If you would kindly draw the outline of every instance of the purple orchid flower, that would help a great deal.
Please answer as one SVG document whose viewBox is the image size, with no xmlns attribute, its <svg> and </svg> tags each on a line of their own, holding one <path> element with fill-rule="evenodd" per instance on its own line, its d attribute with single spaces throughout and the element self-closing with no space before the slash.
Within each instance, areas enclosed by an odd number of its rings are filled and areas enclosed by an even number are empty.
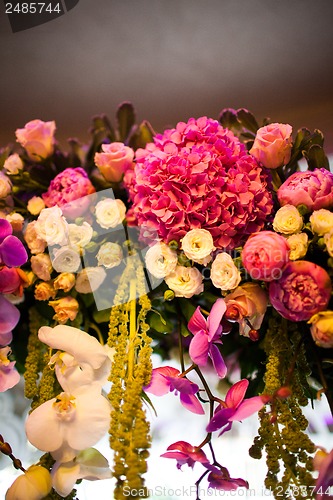
<svg viewBox="0 0 333 500">
<path fill-rule="evenodd" d="M 146 392 L 153 394 L 157 396 L 162 396 L 170 392 L 180 393 L 180 403 L 188 410 L 197 414 L 205 414 L 202 406 L 195 395 L 199 389 L 198 385 L 183 377 L 179 377 L 180 373 L 179 370 L 169 366 L 162 367 L 153 369 L 150 383 L 143 388 Z"/>
<path fill-rule="evenodd" d="M 250 398 L 244 400 L 245 394 L 249 384 L 248 379 L 242 379 L 231 387 L 227 392 L 224 404 L 220 404 L 217 408 L 213 417 L 206 428 L 207 432 L 212 432 L 222 428 L 219 436 L 225 432 L 230 430 L 234 421 L 240 421 L 250 416 L 260 410 L 268 400 L 265 397 L 257 396 Z"/>
<path fill-rule="evenodd" d="M 220 339 L 222 332 L 221 320 L 226 310 L 226 305 L 224 299 L 218 299 L 214 304 L 208 317 L 206 320 L 200 311 L 200 307 L 197 308 L 190 320 L 187 327 L 194 336 L 189 347 L 189 353 L 192 360 L 199 366 L 206 366 L 209 356 L 217 373 L 220 378 L 224 378 L 227 372 L 227 368 L 218 347 L 214 344 L 223 343 Z"/>
<path fill-rule="evenodd" d="M 15 386 L 20 380 L 20 376 L 15 367 L 15 361 L 11 361 L 7 358 L 11 351 L 9 347 L 0 348 L 0 392 L 3 392 Z"/>
<path fill-rule="evenodd" d="M 11 224 L 5 219 L 0 219 L 0 265 L 5 265 L 9 267 L 17 267 L 22 265 L 28 260 L 28 256 L 23 244 L 17 237 L 12 235 L 13 230 Z"/>
<path fill-rule="evenodd" d="M 236 478 L 231 478 L 227 470 L 228 469 L 220 470 L 214 467 L 214 470 L 209 474 L 208 478 L 209 486 L 207 487 L 220 490 L 229 491 L 235 490 L 240 487 L 244 487 L 248 489 L 249 487 L 248 482 L 240 478 L 234 479 Z"/>
<path fill-rule="evenodd" d="M 333 487 L 333 450 L 329 453 L 319 452 L 320 456 L 320 460 L 317 453 L 314 459 L 314 468 L 320 471 L 316 482 L 315 492 L 316 494 L 316 500 L 322 499 L 325 500 L 331 498 L 331 495 L 327 493 L 330 492 L 330 488 Z"/>
<path fill-rule="evenodd" d="M 185 464 L 192 468 L 194 467 L 195 462 L 201 463 L 206 467 L 210 465 L 208 460 L 205 454 L 202 450 L 197 448 L 193 446 L 189 443 L 184 441 L 179 441 L 172 444 L 167 448 L 167 452 L 161 455 L 161 457 L 173 459 L 177 459 L 177 468 L 180 469 Z"/>
<path fill-rule="evenodd" d="M 20 317 L 20 313 L 18 309 L 6 299 L 0 295 L 0 346 L 5 346 L 9 344 L 12 340 L 12 329 L 16 326 L 18 322 Z"/>
</svg>

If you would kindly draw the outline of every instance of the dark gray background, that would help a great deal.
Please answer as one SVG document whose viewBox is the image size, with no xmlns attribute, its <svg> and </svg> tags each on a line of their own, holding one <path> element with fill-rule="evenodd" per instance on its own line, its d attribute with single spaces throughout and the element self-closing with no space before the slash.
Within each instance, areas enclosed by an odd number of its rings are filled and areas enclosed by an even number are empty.
<svg viewBox="0 0 333 500">
<path fill-rule="evenodd" d="M 321 129 L 325 134 L 329 153 L 333 151 L 333 0 L 80 0 L 77 6 L 67 14 L 44 25 L 13 34 L 2 3 L 0 10 L 0 145 L 15 140 L 14 130 L 32 119 L 55 120 L 57 124 L 57 138 L 64 144 L 66 138 L 75 136 L 86 142 L 92 115 L 104 112 L 113 120 L 117 104 L 125 99 L 134 102 L 139 119 L 147 118 L 158 131 L 179 121 L 204 115 L 216 117 L 223 107 L 248 107 L 260 120 L 267 115 L 275 121 L 288 122 L 296 128 L 302 126 Z"/>
</svg>

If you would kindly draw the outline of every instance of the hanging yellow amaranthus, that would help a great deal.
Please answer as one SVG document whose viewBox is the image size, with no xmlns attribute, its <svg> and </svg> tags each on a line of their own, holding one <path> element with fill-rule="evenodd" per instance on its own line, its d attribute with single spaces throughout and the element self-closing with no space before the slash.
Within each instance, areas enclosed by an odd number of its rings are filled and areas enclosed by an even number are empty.
<svg viewBox="0 0 333 500">
<path fill-rule="evenodd" d="M 112 386 L 108 396 L 112 406 L 110 430 L 110 445 L 114 452 L 114 466 L 113 473 L 117 480 L 114 496 L 116 500 L 127 498 L 148 496 L 142 475 L 147 471 L 146 461 L 149 455 L 148 450 L 150 443 L 149 427 L 143 407 L 142 388 L 149 383 L 152 369 L 151 362 L 151 340 L 147 333 L 150 326 L 146 323 L 146 316 L 150 308 L 150 301 L 145 292 L 145 278 L 143 269 L 140 259 L 136 256 L 132 256 L 128 261 L 127 266 L 121 278 L 114 302 L 114 306 L 111 311 L 108 344 L 116 350 L 111 370 L 110 379 Z M 138 305 L 135 297 L 139 296 Z"/>
</svg>

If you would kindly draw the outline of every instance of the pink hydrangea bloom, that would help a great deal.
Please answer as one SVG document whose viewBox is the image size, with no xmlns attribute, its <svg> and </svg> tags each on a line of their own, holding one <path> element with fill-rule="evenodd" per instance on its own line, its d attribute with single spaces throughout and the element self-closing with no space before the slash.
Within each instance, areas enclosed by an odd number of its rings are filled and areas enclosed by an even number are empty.
<svg viewBox="0 0 333 500">
<path fill-rule="evenodd" d="M 58 206 L 62 208 L 64 215 L 73 218 L 79 217 L 81 215 L 86 211 L 90 203 L 90 201 L 87 195 L 94 193 L 95 189 L 83 168 L 77 167 L 79 168 L 68 168 L 56 176 L 51 182 L 48 191 L 42 195 L 45 205 L 48 207 Z"/>
<path fill-rule="evenodd" d="M 312 171 L 296 172 L 293 174 L 282 184 L 277 193 L 278 199 L 282 206 L 289 204 L 296 206 L 305 205 L 309 211 L 319 210 L 320 209 L 333 207 L 333 173 L 323 168 Z"/>
<path fill-rule="evenodd" d="M 248 235 L 263 228 L 272 211 L 273 204 L 271 194 L 268 188 L 268 174 L 246 150 L 232 132 L 222 127 L 217 121 L 204 117 L 197 119 L 191 118 L 187 123 L 179 122 L 175 129 L 166 130 L 163 135 L 157 135 L 154 139 L 154 144 L 148 144 L 144 150 L 137 150 L 136 157 L 135 178 L 124 178 L 133 204 L 131 214 L 135 216 L 139 226 L 155 230 L 163 241 L 179 240 L 191 229 L 202 228 L 211 232 L 216 248 L 233 248 L 242 243 Z"/>
<path fill-rule="evenodd" d="M 280 279 L 270 283 L 269 290 L 269 296 L 271 303 L 281 316 L 292 321 L 307 321 L 315 314 L 325 309 L 330 299 L 332 286 L 328 273 L 321 267 L 311 262 L 298 260 L 300 261 L 292 261 L 287 264 Z"/>
</svg>

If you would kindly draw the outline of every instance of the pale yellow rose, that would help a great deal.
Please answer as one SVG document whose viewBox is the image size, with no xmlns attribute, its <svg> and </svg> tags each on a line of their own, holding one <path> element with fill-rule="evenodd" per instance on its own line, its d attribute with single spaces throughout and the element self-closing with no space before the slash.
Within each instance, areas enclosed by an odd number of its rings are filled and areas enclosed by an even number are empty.
<svg viewBox="0 0 333 500">
<path fill-rule="evenodd" d="M 13 231 L 18 232 L 22 231 L 23 228 L 24 218 L 21 214 L 17 213 L 11 213 L 6 216 L 6 220 L 11 224 Z"/>
<path fill-rule="evenodd" d="M 313 339 L 318 346 L 325 348 L 333 348 L 333 311 L 322 311 L 312 316 L 308 322 L 311 326 L 310 329 Z"/>
<path fill-rule="evenodd" d="M 44 201 L 41 197 L 37 196 L 34 196 L 28 201 L 27 206 L 27 210 L 33 215 L 39 215 L 42 210 L 45 209 L 45 205 Z"/>
<path fill-rule="evenodd" d="M 306 255 L 308 247 L 308 237 L 306 233 L 299 233 L 291 236 L 287 238 L 287 242 L 288 242 L 290 248 L 289 259 L 293 261 L 296 260 L 300 259 Z"/>
<path fill-rule="evenodd" d="M 30 159 L 39 162 L 48 157 L 53 153 L 54 147 L 54 135 L 56 126 L 54 121 L 44 122 L 37 119 L 29 122 L 21 129 L 17 129 L 15 133 L 17 140 L 26 151 Z"/>
<path fill-rule="evenodd" d="M 303 226 L 303 219 L 296 207 L 292 205 L 285 205 L 276 212 L 273 222 L 273 228 L 276 232 L 281 233 L 284 235 L 291 235 L 300 232 Z"/>
<path fill-rule="evenodd" d="M 326 248 L 330 256 L 333 257 L 333 230 L 324 235 L 324 242 L 326 246 Z"/>
<path fill-rule="evenodd" d="M 217 255 L 212 264 L 211 271 L 211 278 L 213 285 L 217 288 L 219 288 L 223 291 L 227 291 L 235 289 L 239 284 L 241 280 L 240 270 L 236 267 L 232 258 L 228 253 L 222 252 Z"/>
<path fill-rule="evenodd" d="M 105 242 L 100 248 L 96 256 L 97 260 L 99 266 L 103 266 L 108 269 L 119 266 L 122 261 L 123 257 L 123 253 L 122 248 L 119 244 L 110 242 Z"/>
<path fill-rule="evenodd" d="M 5 198 L 11 193 L 12 189 L 12 185 L 8 177 L 2 172 L 0 172 L 0 197 L 1 199 Z"/>
<path fill-rule="evenodd" d="M 173 272 L 168 275 L 165 279 L 167 286 L 174 292 L 176 297 L 181 297 L 190 298 L 194 295 L 201 293 L 204 289 L 203 282 L 202 284 L 203 277 L 199 270 L 193 267 L 187 267 L 178 265 Z"/>
<path fill-rule="evenodd" d="M 98 202 L 95 209 L 96 221 L 101 227 L 106 229 L 113 228 L 121 224 L 125 217 L 126 211 L 126 207 L 124 203 L 119 199 L 114 199 L 108 198 Z"/>
<path fill-rule="evenodd" d="M 178 258 L 177 253 L 173 250 L 166 244 L 162 242 L 159 242 L 149 248 L 146 254 L 145 258 L 146 266 L 151 275 L 157 278 L 162 279 L 167 276 L 176 269 Z"/>
<path fill-rule="evenodd" d="M 211 254 L 215 249 L 212 236 L 210 232 L 204 229 L 192 229 L 184 236 L 181 242 L 182 246 L 182 249 L 187 257 L 197 263 L 201 264 L 206 265 L 210 262 L 212 258 Z"/>
<path fill-rule="evenodd" d="M 326 209 L 321 209 L 313 212 L 309 219 L 311 224 L 311 228 L 313 232 L 320 236 L 322 236 L 327 233 L 333 230 L 333 212 Z"/>
<path fill-rule="evenodd" d="M 103 267 L 99 266 L 100 267 L 87 267 L 78 273 L 76 281 L 75 288 L 77 292 L 86 294 L 87 293 L 91 293 L 97 290 L 103 282 L 107 276 L 105 271 Z"/>
<path fill-rule="evenodd" d="M 65 324 L 69 320 L 74 321 L 76 317 L 79 310 L 79 304 L 77 300 L 73 297 L 67 296 L 54 301 L 49 301 L 49 305 L 53 308 L 56 314 L 52 317 L 60 324 Z"/>
<path fill-rule="evenodd" d="M 72 289 L 75 284 L 75 279 L 76 281 L 75 275 L 72 273 L 65 272 L 58 275 L 55 279 L 53 283 L 55 290 L 59 290 L 58 289 L 62 290 L 67 293 Z"/>
<path fill-rule="evenodd" d="M 13 153 L 15 154 L 10 155 L 5 161 L 3 166 L 7 173 L 7 174 L 12 175 L 18 174 L 20 170 L 22 170 L 24 166 L 23 162 L 20 157 L 17 153 Z"/>
</svg>

